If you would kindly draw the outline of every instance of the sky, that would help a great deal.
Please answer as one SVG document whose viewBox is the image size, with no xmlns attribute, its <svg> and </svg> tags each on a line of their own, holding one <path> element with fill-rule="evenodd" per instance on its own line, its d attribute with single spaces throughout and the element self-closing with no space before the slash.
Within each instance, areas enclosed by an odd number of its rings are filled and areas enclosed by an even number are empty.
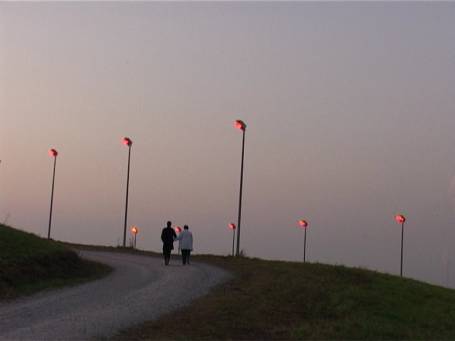
<svg viewBox="0 0 455 341">
<path fill-rule="evenodd" d="M 128 226 L 138 225 L 137 247 L 157 251 L 161 250 L 160 231 L 168 219 L 177 225 L 188 224 L 195 237 L 194 253 L 230 254 L 233 236 L 226 224 L 237 221 L 242 133 L 233 127 L 234 120 L 241 119 L 247 123 L 241 248 L 248 256 L 293 261 L 303 260 L 303 232 L 296 223 L 300 218 L 309 221 L 307 253 L 308 261 L 357 266 L 394 274 L 399 273 L 401 227 L 393 220 L 396 213 L 406 214 L 404 239 L 404 276 L 455 288 L 455 231 L 455 152 L 455 2 L 0 2 L 0 221 L 42 236 L 47 236 L 53 160 L 48 156 L 49 147 L 58 149 L 52 231 L 52 238 L 77 243 L 118 245 L 122 242 L 128 150 L 120 141 L 125 135 L 132 139 Z"/>
</svg>

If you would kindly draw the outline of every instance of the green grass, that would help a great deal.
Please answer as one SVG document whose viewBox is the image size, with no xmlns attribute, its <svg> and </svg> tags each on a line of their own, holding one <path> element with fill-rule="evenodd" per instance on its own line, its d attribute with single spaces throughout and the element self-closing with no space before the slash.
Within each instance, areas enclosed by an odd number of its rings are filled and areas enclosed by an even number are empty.
<svg viewBox="0 0 455 341">
<path fill-rule="evenodd" d="M 0 224 L 0 299 L 8 299 L 36 292 L 44 289 L 76 284 L 103 276 L 110 272 L 110 268 L 104 265 L 83 260 L 78 257 L 77 253 L 60 243 L 40 238 L 35 235 L 28 233 Z"/>
<path fill-rule="evenodd" d="M 234 279 L 214 289 L 210 294 L 195 301 L 189 306 L 177 312 L 164 316 L 157 321 L 148 322 L 120 333 L 116 339 L 216 340 L 318 339 L 455 339 L 455 290 L 435 286 L 412 280 L 365 270 L 331 265 L 273 261 L 243 258 L 206 256 L 194 258 L 225 268 L 234 274 Z"/>
</svg>

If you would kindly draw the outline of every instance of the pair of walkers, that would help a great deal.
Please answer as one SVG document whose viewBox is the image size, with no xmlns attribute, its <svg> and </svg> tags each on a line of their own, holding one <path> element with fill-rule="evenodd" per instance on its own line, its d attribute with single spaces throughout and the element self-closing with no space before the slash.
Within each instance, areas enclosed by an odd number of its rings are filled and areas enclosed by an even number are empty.
<svg viewBox="0 0 455 341">
<path fill-rule="evenodd" d="M 174 247 L 173 246 L 174 241 L 179 241 L 179 248 L 182 254 L 182 261 L 183 265 L 189 264 L 190 254 L 193 248 L 193 238 L 192 234 L 189 230 L 188 225 L 184 225 L 184 230 L 177 236 L 176 232 L 172 227 L 172 222 L 168 221 L 166 227 L 162 229 L 161 239 L 163 243 L 163 254 L 165 265 L 169 265 L 171 253 Z"/>
</svg>

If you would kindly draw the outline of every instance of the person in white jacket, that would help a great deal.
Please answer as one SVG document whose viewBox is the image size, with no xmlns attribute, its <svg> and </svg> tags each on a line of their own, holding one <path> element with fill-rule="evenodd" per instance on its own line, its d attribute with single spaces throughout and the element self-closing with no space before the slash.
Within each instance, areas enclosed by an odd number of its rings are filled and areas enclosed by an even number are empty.
<svg viewBox="0 0 455 341">
<path fill-rule="evenodd" d="M 183 265 L 190 264 L 189 260 L 190 258 L 190 254 L 193 249 L 193 238 L 192 234 L 189 230 L 189 229 L 188 225 L 184 225 L 184 230 L 179 234 L 175 240 L 179 240 L 179 248 L 181 249 L 182 257 L 182 261 Z"/>
</svg>

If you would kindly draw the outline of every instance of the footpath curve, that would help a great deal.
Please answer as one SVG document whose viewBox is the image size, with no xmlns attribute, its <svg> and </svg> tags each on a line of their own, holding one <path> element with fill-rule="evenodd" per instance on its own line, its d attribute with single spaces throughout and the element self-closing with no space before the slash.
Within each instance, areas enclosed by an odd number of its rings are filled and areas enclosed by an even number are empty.
<svg viewBox="0 0 455 341">
<path fill-rule="evenodd" d="M 193 263 L 189 266 L 183 266 L 176 260 L 171 261 L 171 266 L 165 267 L 161 258 L 113 252 L 81 251 L 81 257 L 107 264 L 115 270 L 105 278 L 74 287 L 44 292 L 7 303 L 0 303 L 0 339 L 26 339 L 41 340 L 105 338 L 113 335 L 120 330 L 160 316 L 186 305 L 194 299 L 208 293 L 210 288 L 230 278 L 230 274 L 219 268 L 202 263 Z"/>
</svg>

